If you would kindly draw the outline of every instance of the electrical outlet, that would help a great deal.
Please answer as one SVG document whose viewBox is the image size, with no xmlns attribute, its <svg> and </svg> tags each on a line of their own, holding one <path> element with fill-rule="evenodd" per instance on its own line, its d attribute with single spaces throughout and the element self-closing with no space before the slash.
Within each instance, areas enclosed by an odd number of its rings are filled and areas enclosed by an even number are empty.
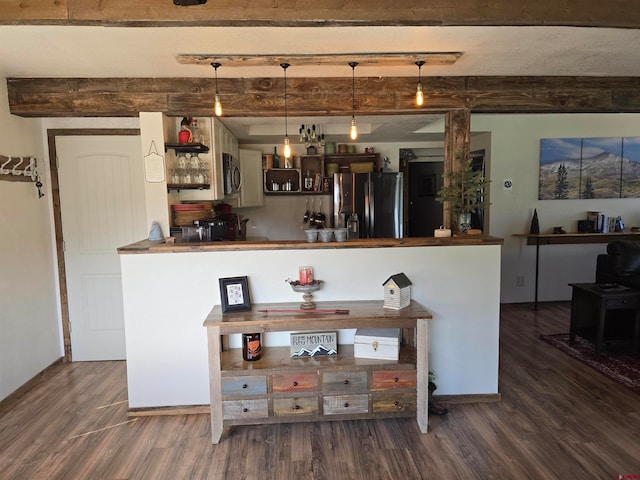
<svg viewBox="0 0 640 480">
<path fill-rule="evenodd" d="M 525 283 L 525 277 L 523 276 L 516 276 L 516 286 L 519 287 L 524 287 Z"/>
<path fill-rule="evenodd" d="M 250 220 L 251 229 L 252 228 L 257 228 L 257 221 L 252 219 L 253 220 Z"/>
</svg>

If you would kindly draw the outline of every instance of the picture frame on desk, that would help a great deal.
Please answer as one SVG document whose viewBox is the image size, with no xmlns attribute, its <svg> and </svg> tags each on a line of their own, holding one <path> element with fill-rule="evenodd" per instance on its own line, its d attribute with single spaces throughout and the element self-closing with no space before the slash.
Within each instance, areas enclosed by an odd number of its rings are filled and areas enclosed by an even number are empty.
<svg viewBox="0 0 640 480">
<path fill-rule="evenodd" d="M 251 309 L 250 295 L 248 287 L 248 276 L 240 276 L 236 277 L 220 278 L 219 280 L 221 303 L 221 308 L 223 313 L 230 313 L 235 312 L 250 311 Z"/>
</svg>

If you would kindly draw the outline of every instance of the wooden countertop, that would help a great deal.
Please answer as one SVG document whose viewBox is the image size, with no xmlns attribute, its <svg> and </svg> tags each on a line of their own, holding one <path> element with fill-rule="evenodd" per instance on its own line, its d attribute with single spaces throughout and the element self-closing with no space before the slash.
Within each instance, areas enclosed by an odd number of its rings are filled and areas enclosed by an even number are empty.
<svg viewBox="0 0 640 480">
<path fill-rule="evenodd" d="M 349 240 L 345 242 L 320 242 L 310 243 L 303 240 L 247 241 L 190 242 L 186 243 L 177 243 L 155 242 L 144 240 L 118 248 L 118 254 L 172 253 L 219 251 L 281 250 L 316 249 L 372 248 L 416 247 L 429 246 L 436 246 L 503 245 L 503 238 L 479 235 L 461 235 L 447 238 L 421 237 L 394 239 L 384 238 Z"/>
</svg>

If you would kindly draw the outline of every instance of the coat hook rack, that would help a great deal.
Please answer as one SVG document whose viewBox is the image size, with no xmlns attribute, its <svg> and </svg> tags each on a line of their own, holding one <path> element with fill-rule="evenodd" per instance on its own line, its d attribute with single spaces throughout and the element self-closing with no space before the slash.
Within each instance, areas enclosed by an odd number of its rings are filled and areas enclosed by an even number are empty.
<svg viewBox="0 0 640 480">
<path fill-rule="evenodd" d="M 43 185 L 39 178 L 36 159 L 33 157 L 15 157 L 0 155 L 0 180 L 30 182 L 36 182 L 35 184 L 38 190 L 38 195 L 40 199 L 44 196 L 41 189 Z"/>
</svg>

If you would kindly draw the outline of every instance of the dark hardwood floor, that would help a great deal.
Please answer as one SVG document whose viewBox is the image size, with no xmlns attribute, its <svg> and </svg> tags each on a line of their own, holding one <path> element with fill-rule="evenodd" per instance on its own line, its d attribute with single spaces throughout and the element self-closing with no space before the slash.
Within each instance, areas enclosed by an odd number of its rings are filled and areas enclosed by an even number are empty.
<svg viewBox="0 0 640 480">
<path fill-rule="evenodd" d="M 59 365 L 17 403 L 0 410 L 0 480 L 17 479 L 320 479 L 609 479 L 640 477 L 640 396 L 539 340 L 539 334 L 568 332 L 568 303 L 550 303 L 533 310 L 530 305 L 503 305 L 501 318 L 500 403 L 449 404 L 449 415 L 430 417 L 430 433 L 421 436 L 413 419 L 357 421 L 235 427 L 224 433 L 221 444 L 210 445 L 209 415 L 188 415 L 127 418 L 127 399 L 125 362 L 76 363 Z"/>
</svg>

